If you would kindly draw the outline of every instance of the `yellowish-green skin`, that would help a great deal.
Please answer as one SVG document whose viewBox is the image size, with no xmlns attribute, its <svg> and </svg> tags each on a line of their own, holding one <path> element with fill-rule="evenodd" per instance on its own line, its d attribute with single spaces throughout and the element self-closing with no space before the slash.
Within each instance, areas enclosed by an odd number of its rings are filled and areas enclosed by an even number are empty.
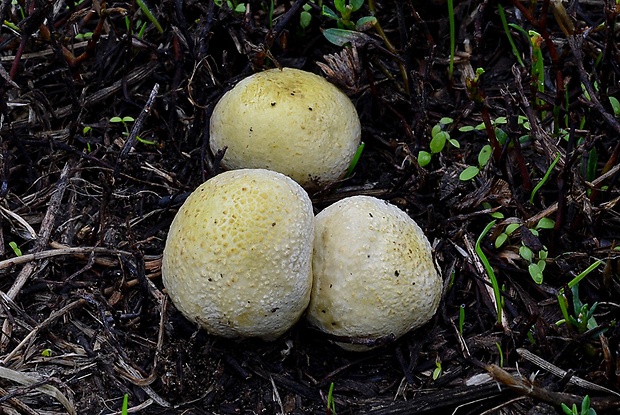
<svg viewBox="0 0 620 415">
<path fill-rule="evenodd" d="M 278 171 L 292 178 L 306 188 L 317 188 L 333 182 L 343 177 L 360 143 L 361 127 L 356 110 L 348 97 L 332 84 L 316 74 L 290 68 L 266 70 L 246 78 L 223 96 L 214 109 L 210 122 L 210 146 L 213 153 L 227 148 L 221 164 L 228 169 L 251 168 L 262 168 Z"/>
<path fill-rule="evenodd" d="M 247 169 L 225 172 L 205 182 L 190 195 L 173 220 L 167 239 L 163 256 L 162 271 L 163 282 L 174 304 L 188 319 L 198 323 L 210 333 L 228 338 L 255 337 L 271 340 L 281 335 L 295 323 L 308 305 L 312 283 L 311 264 L 314 218 L 311 202 L 305 190 L 288 177 L 272 171 Z"/>
<path fill-rule="evenodd" d="M 374 341 L 389 336 L 397 338 L 429 321 L 436 312 L 442 291 L 442 281 L 435 269 L 428 240 L 414 220 L 397 207 L 374 197 L 356 196 L 344 199 L 328 207 L 316 216 L 313 261 L 313 290 L 307 316 L 310 323 L 324 332 L 353 339 Z M 340 342 L 340 346 L 348 350 L 357 351 L 370 350 L 367 346 L 347 344 Z"/>
</svg>

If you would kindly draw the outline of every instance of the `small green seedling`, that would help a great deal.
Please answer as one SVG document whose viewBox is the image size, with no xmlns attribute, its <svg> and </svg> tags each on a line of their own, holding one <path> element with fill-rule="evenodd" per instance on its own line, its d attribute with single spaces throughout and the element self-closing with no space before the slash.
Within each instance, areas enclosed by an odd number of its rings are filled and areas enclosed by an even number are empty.
<svg viewBox="0 0 620 415">
<path fill-rule="evenodd" d="M 478 166 L 469 166 L 460 173 L 459 178 L 462 181 L 467 181 L 471 180 L 477 176 L 483 167 L 487 165 L 492 155 L 492 150 L 491 145 L 487 144 L 483 146 L 478 155 Z"/>
<path fill-rule="evenodd" d="M 45 357 L 50 357 L 54 354 L 53 353 L 52 349 L 46 348 L 41 353 L 42 356 Z"/>
<path fill-rule="evenodd" d="M 573 295 L 574 310 L 576 318 L 570 315 L 568 311 L 568 300 L 565 295 L 564 288 L 560 289 L 557 298 L 562 314 L 564 318 L 555 324 L 558 325 L 565 323 L 570 327 L 582 325 L 580 329 L 584 331 L 591 328 L 595 328 L 597 325 L 595 320 L 590 321 L 591 317 L 593 320 L 593 314 L 597 304 L 595 303 L 592 308 L 584 307 L 579 298 L 577 285 L 593 271 L 604 262 L 600 260 L 597 260 L 574 278 L 567 284 Z"/>
<path fill-rule="evenodd" d="M 312 16 L 310 12 L 312 10 L 312 6 L 307 3 L 302 6 L 302 10 L 300 14 L 300 26 L 304 29 L 305 29 L 310 25 L 312 18 Z"/>
<path fill-rule="evenodd" d="M 502 367 L 504 366 L 504 356 L 503 351 L 499 342 L 497 342 L 495 343 L 497 350 L 498 348 L 499 356 L 499 366 Z"/>
<path fill-rule="evenodd" d="M 582 404 L 580 410 L 578 409 L 576 404 L 573 404 L 571 409 L 566 404 L 562 403 L 561 406 L 564 414 L 569 415 L 596 415 L 596 411 L 590 407 L 590 398 L 588 394 L 582 399 Z"/>
<path fill-rule="evenodd" d="M 441 376 L 442 372 L 442 365 L 441 361 L 437 356 L 435 364 L 437 365 L 432 374 L 432 378 L 434 382 L 435 381 Z"/>
<path fill-rule="evenodd" d="M 587 304 L 582 303 L 579 297 L 578 285 L 571 287 L 573 303 L 573 315 L 570 314 L 567 307 L 568 301 L 563 293 L 558 295 L 558 301 L 564 318 L 556 323 L 558 325 L 565 323 L 572 327 L 576 328 L 579 333 L 582 334 L 589 330 L 595 329 L 599 325 L 594 318 L 594 314 L 599 302 L 595 302 L 590 308 Z"/>
<path fill-rule="evenodd" d="M 546 261 L 548 257 L 548 251 L 545 246 L 535 254 L 533 250 L 522 241 L 519 250 L 519 254 L 528 264 L 528 271 L 533 280 L 538 284 L 543 283 L 543 272 L 546 267 Z M 498 235 L 494 243 L 496 248 L 499 248 L 505 244 L 517 229 L 523 226 L 519 223 L 511 223 L 506 226 L 503 232 Z M 524 229 L 523 232 L 530 232 L 537 237 L 539 236 L 539 230 L 546 229 L 553 229 L 555 225 L 554 220 L 547 218 L 541 218 L 533 229 Z"/>
<path fill-rule="evenodd" d="M 439 153 L 444 149 L 447 143 L 456 148 L 460 148 L 460 143 L 456 140 L 451 138 L 449 132 L 445 130 L 447 126 L 453 123 L 453 119 L 448 117 L 442 117 L 439 121 L 431 130 L 431 140 L 429 144 L 430 152 L 424 151 L 420 151 L 418 154 L 418 162 L 421 167 L 424 167 L 430 163 L 432 159 L 432 155 Z"/>
<path fill-rule="evenodd" d="M 20 248 L 18 246 L 16 242 L 10 240 L 9 245 L 13 251 L 16 256 L 22 256 L 22 252 Z"/>
<path fill-rule="evenodd" d="M 80 41 L 89 40 L 92 38 L 93 34 L 93 32 L 87 32 L 85 33 L 80 33 L 75 35 L 75 40 Z"/>
<path fill-rule="evenodd" d="M 246 11 L 246 7 L 245 3 L 240 3 L 234 0 L 214 0 L 215 5 L 221 8 L 225 4 L 226 4 L 228 8 L 232 10 L 236 13 L 245 13 Z"/>
<path fill-rule="evenodd" d="M 134 122 L 135 120 L 133 117 L 129 116 L 121 117 L 116 116 L 109 119 L 110 123 L 120 123 L 124 126 L 125 130 L 123 133 L 124 136 L 129 136 L 129 128 L 128 124 Z M 155 142 L 143 139 L 139 136 L 136 136 L 136 139 L 140 142 L 144 144 L 151 145 L 155 145 L 156 143 Z"/>
<path fill-rule="evenodd" d="M 331 381 L 330 385 L 327 398 L 327 415 L 336 415 L 336 411 L 335 402 L 333 395 L 334 387 L 334 383 L 332 382 Z"/>
<path fill-rule="evenodd" d="M 338 46 L 342 46 L 355 40 L 358 36 L 358 32 L 362 32 L 374 27 L 377 23 L 376 17 L 372 16 L 365 16 L 360 18 L 353 22 L 352 17 L 352 13 L 359 11 L 364 4 L 364 0 L 334 0 L 335 11 L 325 5 L 322 6 L 322 15 L 328 18 L 336 21 L 337 28 L 331 28 L 323 30 L 323 34 L 329 42 Z"/>
</svg>

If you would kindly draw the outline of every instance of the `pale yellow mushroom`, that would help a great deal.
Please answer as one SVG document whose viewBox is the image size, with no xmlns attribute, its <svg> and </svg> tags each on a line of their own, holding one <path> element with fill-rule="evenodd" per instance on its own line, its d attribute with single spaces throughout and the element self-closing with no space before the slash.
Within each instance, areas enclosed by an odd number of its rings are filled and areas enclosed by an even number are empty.
<svg viewBox="0 0 620 415">
<path fill-rule="evenodd" d="M 171 225 L 163 255 L 162 271 L 163 283 L 175 306 L 190 320 L 199 324 L 210 333 L 229 338 L 256 337 L 268 340 L 275 339 L 294 325 L 308 305 L 311 288 L 311 262 L 314 220 L 311 201 L 303 188 L 285 175 L 272 171 L 256 169 L 243 169 L 223 173 L 207 181 L 193 192 L 179 210 Z"/>
<path fill-rule="evenodd" d="M 420 227 L 403 211 L 397 207 L 377 198 L 365 196 L 356 196 L 341 200 L 325 209 L 316 216 L 313 262 L 313 287 L 311 300 L 307 313 L 308 323 L 342 341 L 336 343 L 347 350 L 358 351 L 369 350 L 376 341 L 397 338 L 429 321 L 436 312 L 442 291 L 442 281 L 435 269 L 429 242 Z"/>
<path fill-rule="evenodd" d="M 210 120 L 210 148 L 214 153 L 225 150 L 225 154 L 221 162 L 226 169 L 261 168 L 278 171 L 292 178 L 308 189 L 316 189 L 336 181 L 344 176 L 360 144 L 361 128 L 356 110 L 349 98 L 335 86 L 319 76 L 312 73 L 290 68 L 267 70 L 245 78 L 223 96 L 215 107 Z"/>
</svg>

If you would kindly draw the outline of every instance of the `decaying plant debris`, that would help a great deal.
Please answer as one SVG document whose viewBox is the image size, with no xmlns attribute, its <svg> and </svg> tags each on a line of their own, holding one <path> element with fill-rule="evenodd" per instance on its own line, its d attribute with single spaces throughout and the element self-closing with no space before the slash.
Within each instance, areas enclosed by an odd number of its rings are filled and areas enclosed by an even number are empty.
<svg viewBox="0 0 620 415">
<path fill-rule="evenodd" d="M 7 414 L 120 413 L 124 394 L 130 410 L 146 414 L 329 413 L 334 406 L 339 414 L 490 413 L 561 414 L 560 403 L 579 406 L 587 394 L 598 414 L 620 411 L 620 332 L 619 191 L 620 119 L 612 104 L 620 96 L 619 7 L 615 0 L 499 2 L 458 0 L 454 5 L 456 46 L 451 79 L 448 4 L 444 2 L 367 2 L 352 17 L 375 16 L 380 26 L 346 33 L 354 48 L 344 49 L 328 42 L 320 30 L 335 27 L 336 22 L 321 15 L 317 2 L 281 1 L 248 1 L 235 11 L 210 1 L 150 0 L 152 19 L 134 2 L 17 0 L 1 2 L 0 138 L 0 407 Z M 443 300 L 435 318 L 420 330 L 366 354 L 345 354 L 323 337 L 301 323 L 275 343 L 233 342 L 208 336 L 181 317 L 161 289 L 160 260 L 167 228 L 186 194 L 219 171 L 220 154 L 208 153 L 208 118 L 218 98 L 238 80 L 258 70 L 281 65 L 322 73 L 351 96 L 361 117 L 366 148 L 351 178 L 312 196 L 317 210 L 346 196 L 364 194 L 385 198 L 407 210 L 429 235 L 445 283 Z M 459 142 L 432 154 L 433 137 L 443 131 Z M 503 12 L 516 50 L 524 65 L 518 63 L 500 17 Z M 469 165 L 479 170 L 471 181 L 458 178 Z M 312 17 L 306 29 L 299 25 L 302 10 Z M 477 156 L 489 144 L 488 162 L 478 163 Z M 425 167 L 418 165 L 421 150 L 432 156 Z"/>
</svg>

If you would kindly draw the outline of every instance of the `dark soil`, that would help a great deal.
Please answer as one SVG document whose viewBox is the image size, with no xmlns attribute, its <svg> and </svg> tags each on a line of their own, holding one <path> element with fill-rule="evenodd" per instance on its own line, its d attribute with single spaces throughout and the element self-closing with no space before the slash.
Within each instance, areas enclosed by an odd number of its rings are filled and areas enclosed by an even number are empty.
<svg viewBox="0 0 620 415">
<path fill-rule="evenodd" d="M 381 26 L 352 36 L 360 64 L 341 53 L 344 68 L 323 71 L 316 64 L 345 49 L 328 42 L 320 30 L 336 26 L 310 2 L 311 25 L 302 30 L 299 18 L 303 1 L 275 2 L 272 15 L 269 1 L 249 1 L 243 13 L 205 1 L 148 0 L 161 33 L 136 2 L 3 0 L 0 5 L 0 62 L 0 256 L 0 412 L 10 414 L 119 414 L 126 394 L 130 412 L 149 414 L 331 414 L 328 404 L 332 397 L 338 414 L 556 414 L 589 395 L 598 414 L 620 412 L 620 251 L 619 179 L 620 119 L 609 98 L 620 98 L 619 7 L 613 0 L 571 1 L 567 3 L 501 1 L 507 20 L 526 31 L 509 30 L 524 67 L 513 54 L 495 1 L 455 1 L 456 50 L 453 77 L 449 77 L 450 37 L 447 2 L 369 2 L 353 14 L 353 20 L 374 13 Z M 277 342 L 231 341 L 210 336 L 186 320 L 167 299 L 160 277 L 160 261 L 168 226 L 188 192 L 219 171 L 217 155 L 208 153 L 208 119 L 218 98 L 244 76 L 276 65 L 296 67 L 324 75 L 348 92 L 361 117 L 365 149 L 352 177 L 313 196 L 317 212 L 340 198 L 364 193 L 391 201 L 407 211 L 429 235 L 445 283 L 443 300 L 435 317 L 424 327 L 372 352 L 357 354 L 343 352 L 302 321 Z M 443 116 L 454 120 L 443 127 L 461 147 L 448 145 L 421 168 L 417 154 L 430 149 L 431 131 Z M 541 89 L 532 75 L 532 49 L 527 30 L 540 32 L 544 69 Z M 491 159 L 471 181 L 458 179 L 465 167 L 478 165 L 478 153 L 487 144 L 493 145 Z M 494 270 L 503 304 L 500 322 L 489 271 Z M 529 274 L 540 261 L 545 263 L 541 283 Z M 495 243 L 513 222 L 517 227 L 499 248 Z M 483 124 L 483 128 L 464 132 L 459 128 Z M 134 121 L 112 122 L 114 117 L 133 117 Z M 477 67 L 486 70 L 477 81 L 473 76 Z"/>
</svg>

